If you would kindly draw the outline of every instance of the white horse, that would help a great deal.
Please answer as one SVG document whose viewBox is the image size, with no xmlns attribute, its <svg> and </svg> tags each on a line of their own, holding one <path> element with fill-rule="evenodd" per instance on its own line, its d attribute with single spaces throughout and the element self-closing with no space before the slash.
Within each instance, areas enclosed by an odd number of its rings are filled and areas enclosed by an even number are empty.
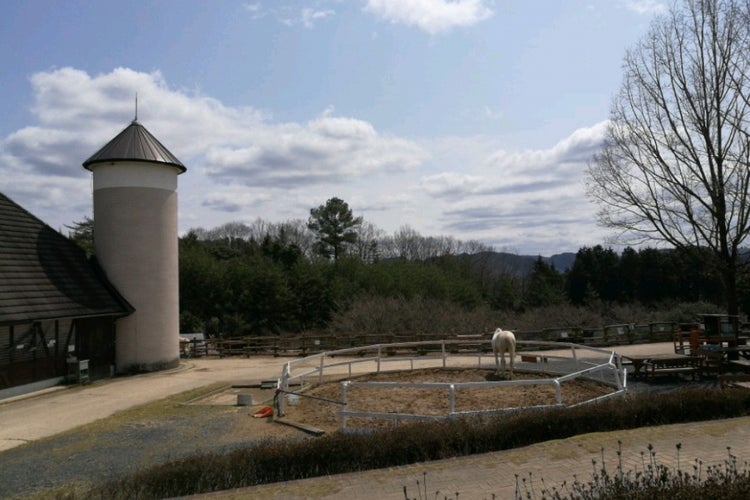
<svg viewBox="0 0 750 500">
<path fill-rule="evenodd" d="M 514 334 L 510 331 L 505 331 L 499 328 L 494 333 L 491 341 L 493 352 L 495 357 L 497 373 L 499 374 L 501 370 L 504 376 L 506 367 L 505 356 L 506 351 L 509 355 L 510 361 L 510 374 L 509 379 L 513 379 L 514 357 L 515 357 L 516 341 Z"/>
</svg>

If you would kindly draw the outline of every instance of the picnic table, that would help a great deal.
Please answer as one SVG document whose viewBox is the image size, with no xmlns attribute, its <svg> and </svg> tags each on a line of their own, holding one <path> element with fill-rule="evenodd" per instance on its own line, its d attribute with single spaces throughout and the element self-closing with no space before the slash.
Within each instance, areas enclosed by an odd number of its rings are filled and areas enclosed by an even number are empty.
<svg viewBox="0 0 750 500">
<path fill-rule="evenodd" d="M 633 366 L 633 375 L 636 377 L 643 375 L 652 377 L 658 374 L 675 373 L 693 373 L 700 370 L 703 359 L 699 356 L 693 356 L 675 353 L 676 354 L 663 353 L 665 354 L 636 354 L 624 355 L 623 357 L 631 361 Z"/>
<path fill-rule="evenodd" d="M 644 363 L 645 373 L 646 378 L 652 378 L 658 375 L 676 375 L 684 373 L 689 374 L 695 379 L 695 375 L 703 370 L 705 360 L 702 356 L 674 354 L 651 358 Z"/>
</svg>

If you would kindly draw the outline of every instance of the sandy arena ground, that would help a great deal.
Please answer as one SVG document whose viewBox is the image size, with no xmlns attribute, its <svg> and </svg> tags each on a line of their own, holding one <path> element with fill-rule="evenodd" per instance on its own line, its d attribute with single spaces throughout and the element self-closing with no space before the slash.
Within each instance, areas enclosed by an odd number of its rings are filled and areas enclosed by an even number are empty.
<svg viewBox="0 0 750 500">
<path fill-rule="evenodd" d="M 347 391 L 348 409 L 355 411 L 402 413 L 432 416 L 443 416 L 449 414 L 449 390 L 445 388 L 383 388 L 349 387 Z M 555 404 L 555 387 L 549 384 L 502 387 L 456 388 L 455 409 L 459 412 Z M 286 404 L 284 420 L 302 424 L 326 432 L 333 432 L 339 428 L 339 418 L 337 413 L 341 408 L 342 393 L 341 378 L 312 388 L 296 389 L 299 396 L 295 405 Z M 490 369 L 453 369 L 429 368 L 411 371 L 389 372 L 352 377 L 351 381 L 404 382 L 437 382 L 446 383 L 479 382 L 502 380 Z M 584 401 L 613 392 L 612 387 L 585 379 L 562 383 L 562 403 L 568 405 Z M 238 394 L 250 394 L 254 404 L 247 412 L 252 413 L 261 405 L 272 405 L 273 391 L 253 389 L 230 388 L 195 402 L 199 404 L 236 404 Z M 393 425 L 392 420 L 356 418 L 349 418 L 347 426 L 359 428 L 383 428 Z M 268 437 L 288 437 L 289 433 L 275 426 L 268 426 L 264 418 L 247 424 Z M 541 374 L 516 372 L 514 380 L 530 380 L 547 378 Z"/>
</svg>

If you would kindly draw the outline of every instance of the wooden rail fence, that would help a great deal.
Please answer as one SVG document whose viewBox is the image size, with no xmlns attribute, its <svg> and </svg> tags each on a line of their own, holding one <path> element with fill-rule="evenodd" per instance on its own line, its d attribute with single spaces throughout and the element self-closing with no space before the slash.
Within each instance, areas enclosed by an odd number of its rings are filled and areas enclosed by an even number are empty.
<svg viewBox="0 0 750 500">
<path fill-rule="evenodd" d="M 417 333 L 413 334 L 399 333 L 353 334 L 308 333 L 296 335 L 272 335 L 217 339 L 191 340 L 182 352 L 189 357 L 210 356 L 220 357 L 265 355 L 284 356 L 303 356 L 322 352 L 380 344 L 391 344 L 415 342 L 435 342 L 435 346 L 423 345 L 414 348 L 420 355 L 440 349 L 439 342 L 445 340 L 464 340 L 457 349 L 474 352 L 489 351 L 491 332 L 485 334 L 471 335 L 459 335 L 444 333 Z M 594 329 L 571 327 L 550 328 L 541 330 L 515 332 L 518 340 L 554 342 L 570 342 L 593 347 L 652 342 L 671 342 L 674 334 L 679 328 L 679 324 L 667 322 L 657 322 L 645 324 L 627 324 L 609 325 Z"/>
</svg>

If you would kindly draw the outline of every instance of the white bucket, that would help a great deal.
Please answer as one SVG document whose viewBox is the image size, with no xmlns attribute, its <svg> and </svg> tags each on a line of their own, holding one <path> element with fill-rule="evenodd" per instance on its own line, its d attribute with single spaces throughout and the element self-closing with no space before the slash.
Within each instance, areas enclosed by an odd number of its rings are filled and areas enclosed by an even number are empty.
<svg viewBox="0 0 750 500">
<path fill-rule="evenodd" d="M 300 397 L 296 394 L 287 394 L 287 398 L 289 406 L 296 406 Z"/>
</svg>

